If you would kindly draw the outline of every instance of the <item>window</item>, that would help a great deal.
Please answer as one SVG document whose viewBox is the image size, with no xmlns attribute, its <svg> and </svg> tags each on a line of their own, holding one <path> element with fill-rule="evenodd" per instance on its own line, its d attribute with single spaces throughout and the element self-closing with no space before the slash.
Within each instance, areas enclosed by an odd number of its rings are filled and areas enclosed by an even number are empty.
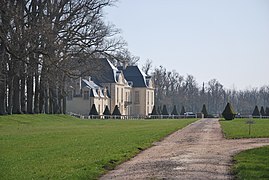
<svg viewBox="0 0 269 180">
<path fill-rule="evenodd" d="M 147 97 L 147 105 L 149 105 L 150 98 L 150 94 L 148 90 Z"/>
<path fill-rule="evenodd" d="M 89 91 L 87 90 L 84 91 L 84 97 L 83 95 L 84 99 L 84 100 L 88 100 L 89 98 Z"/>
<path fill-rule="evenodd" d="M 135 91 L 135 95 L 134 99 L 135 97 L 134 102 L 135 104 L 139 104 L 140 102 L 139 98 L 140 100 L 139 95 L 139 91 Z"/>
<path fill-rule="evenodd" d="M 152 92 L 151 95 L 151 103 L 153 106 L 154 96 L 154 92 Z"/>
<path fill-rule="evenodd" d="M 121 101 L 123 104 L 123 96 L 124 92 L 123 91 L 123 87 L 121 90 Z"/>
<path fill-rule="evenodd" d="M 119 88 L 117 88 L 117 104 L 119 101 Z"/>
</svg>

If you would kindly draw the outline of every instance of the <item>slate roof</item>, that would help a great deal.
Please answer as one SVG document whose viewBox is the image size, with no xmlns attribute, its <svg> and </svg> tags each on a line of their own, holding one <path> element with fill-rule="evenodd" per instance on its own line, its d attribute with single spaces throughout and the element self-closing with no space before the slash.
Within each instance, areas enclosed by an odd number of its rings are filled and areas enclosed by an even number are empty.
<svg viewBox="0 0 269 180">
<path fill-rule="evenodd" d="M 110 61 L 105 58 L 102 58 L 97 60 L 99 65 L 101 69 L 101 73 L 92 73 L 91 76 L 93 80 L 94 81 L 99 84 L 102 83 L 116 83 L 117 81 L 117 72 L 119 71 Z"/>
<path fill-rule="evenodd" d="M 116 83 L 121 72 L 123 72 L 124 76 L 124 77 L 128 82 L 129 85 L 133 87 L 148 87 L 149 85 L 149 81 L 151 77 L 146 75 L 143 71 L 140 70 L 138 66 L 128 66 L 124 69 L 123 66 L 115 67 L 109 60 L 105 58 L 102 58 L 97 60 L 101 70 L 102 71 L 98 73 L 94 73 L 90 74 L 93 81 L 100 86 L 101 86 L 102 83 Z"/>
<path fill-rule="evenodd" d="M 99 89 L 100 91 L 100 97 L 105 97 L 104 94 L 104 90 L 99 86 L 92 81 L 90 80 L 82 79 L 82 82 L 81 87 L 83 88 L 87 87 L 86 88 L 90 89 L 89 94 L 90 92 L 89 96 L 92 97 L 99 97 L 98 92 Z"/>
<path fill-rule="evenodd" d="M 124 68 L 121 66 L 117 68 L 121 70 L 122 70 L 125 78 L 128 82 L 132 82 L 132 86 L 135 87 L 148 87 L 149 85 L 149 80 L 150 76 L 148 76 L 143 72 L 140 70 L 138 66 L 128 66 L 125 68 Z"/>
</svg>

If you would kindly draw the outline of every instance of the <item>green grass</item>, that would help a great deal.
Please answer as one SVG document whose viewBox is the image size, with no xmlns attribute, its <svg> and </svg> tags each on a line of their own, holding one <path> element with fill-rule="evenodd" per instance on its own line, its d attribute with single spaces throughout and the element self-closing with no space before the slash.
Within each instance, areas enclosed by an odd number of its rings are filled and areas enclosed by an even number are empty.
<svg viewBox="0 0 269 180">
<path fill-rule="evenodd" d="M 226 138 L 230 139 L 237 138 L 254 138 L 269 137 L 269 119 L 253 119 L 255 122 L 255 124 L 252 124 L 251 127 L 251 132 L 249 136 L 249 125 L 245 123 L 247 119 L 236 119 L 229 121 L 221 120 L 220 123 L 224 134 Z"/>
<path fill-rule="evenodd" d="M 152 142 L 160 140 L 165 136 L 195 121 L 194 119 L 174 120 L 84 120 L 62 115 L 14 115 L 10 116 L 0 116 L 0 179 L 95 179 L 108 170 L 113 168 L 118 164 L 131 158 L 141 150 L 151 146 Z"/>
<path fill-rule="evenodd" d="M 234 161 L 235 159 L 236 163 L 233 167 L 232 170 L 235 174 L 236 175 L 236 179 L 248 180 L 259 179 L 269 179 L 269 146 L 265 146 L 267 147 L 258 148 L 245 151 L 242 152 L 235 156 Z"/>
<path fill-rule="evenodd" d="M 232 170 L 236 177 L 236 179 L 252 180 L 253 179 L 269 179 L 269 146 L 258 148 L 241 152 L 234 157 L 235 164 L 233 165 Z M 249 136 L 249 125 L 245 123 L 247 119 L 236 119 L 228 122 L 224 120 L 220 121 L 225 137 L 230 139 L 233 138 L 254 138 L 269 137 L 269 119 L 253 119 L 256 123 L 251 125 L 251 133 Z"/>
</svg>

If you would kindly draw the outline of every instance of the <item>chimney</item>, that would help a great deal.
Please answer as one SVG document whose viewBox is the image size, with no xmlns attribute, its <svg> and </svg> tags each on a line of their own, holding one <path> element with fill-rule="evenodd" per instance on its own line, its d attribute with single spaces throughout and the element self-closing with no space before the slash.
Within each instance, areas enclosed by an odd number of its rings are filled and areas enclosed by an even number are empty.
<svg viewBox="0 0 269 180">
<path fill-rule="evenodd" d="M 128 65 L 128 64 L 125 60 L 123 63 L 123 70 L 125 70 Z"/>
</svg>

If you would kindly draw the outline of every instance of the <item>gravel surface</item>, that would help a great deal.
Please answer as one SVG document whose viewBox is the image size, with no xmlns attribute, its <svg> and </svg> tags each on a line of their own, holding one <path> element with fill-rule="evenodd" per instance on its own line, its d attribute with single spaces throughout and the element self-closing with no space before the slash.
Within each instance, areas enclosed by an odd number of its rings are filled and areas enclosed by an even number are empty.
<svg viewBox="0 0 269 180">
<path fill-rule="evenodd" d="M 219 124 L 218 119 L 202 119 L 172 134 L 160 142 L 156 142 L 152 147 L 142 152 L 130 160 L 120 165 L 99 179 L 105 179 L 231 179 L 233 178 L 229 171 L 230 167 L 232 164 L 232 156 L 243 150 L 249 149 L 266 145 L 269 145 L 269 138 L 246 139 L 228 140 L 224 138 Z"/>
</svg>

